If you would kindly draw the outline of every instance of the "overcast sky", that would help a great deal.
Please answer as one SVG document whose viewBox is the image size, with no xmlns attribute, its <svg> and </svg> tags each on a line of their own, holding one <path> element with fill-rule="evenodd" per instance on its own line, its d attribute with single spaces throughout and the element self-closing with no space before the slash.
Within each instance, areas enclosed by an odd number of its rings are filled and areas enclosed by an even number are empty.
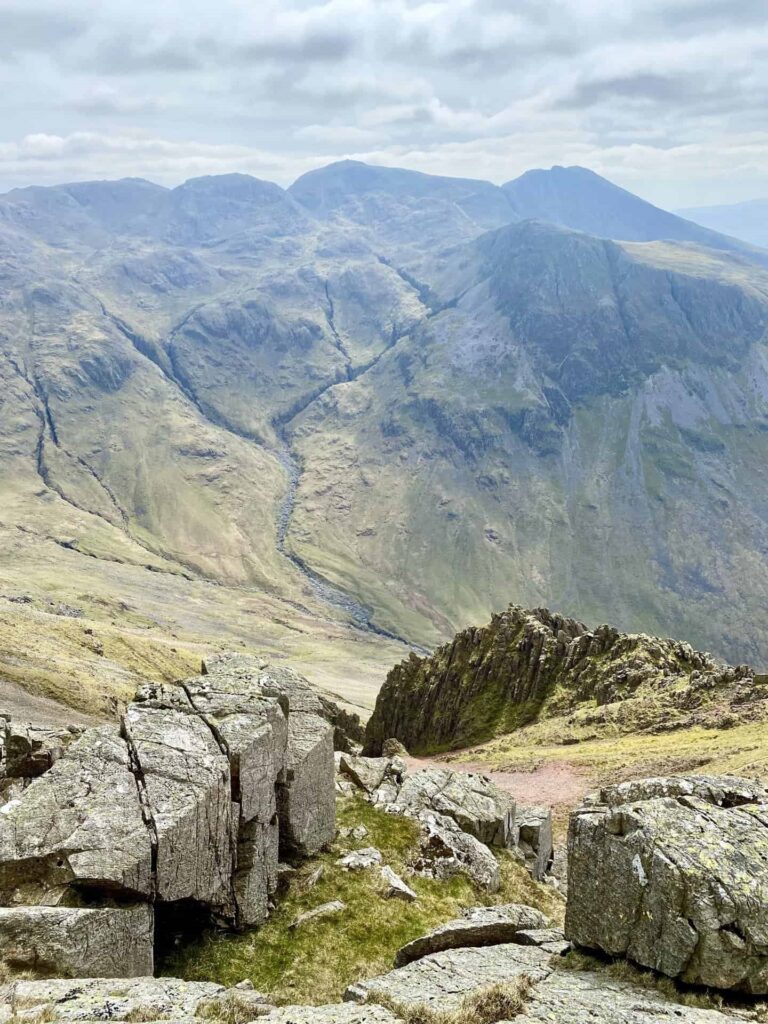
<svg viewBox="0 0 768 1024">
<path fill-rule="evenodd" d="M 287 184 L 305 170 L 345 157 L 445 174 L 487 178 L 501 183 L 532 167 L 579 163 L 668 208 L 768 196 L 768 0 L 219 0 L 0 0 L 0 191 L 18 185 L 134 175 L 173 185 L 191 176 L 237 170 Z"/>
</svg>

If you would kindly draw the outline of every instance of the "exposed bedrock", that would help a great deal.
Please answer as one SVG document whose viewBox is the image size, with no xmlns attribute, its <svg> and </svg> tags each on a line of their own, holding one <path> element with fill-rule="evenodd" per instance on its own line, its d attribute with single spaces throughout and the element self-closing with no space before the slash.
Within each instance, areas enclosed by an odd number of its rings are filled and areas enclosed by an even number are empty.
<svg viewBox="0 0 768 1024">
<path fill-rule="evenodd" d="M 763 995 L 768 993 L 768 792 L 758 784 L 739 778 L 701 776 L 642 780 L 604 789 L 571 816 L 569 836 L 569 881 L 565 936 L 579 945 L 627 958 L 684 982 Z"/>
<path fill-rule="evenodd" d="M 117 976 L 152 972 L 152 911 L 190 905 L 230 928 L 257 925 L 268 916 L 276 890 L 279 849 L 295 856 L 311 856 L 330 842 L 335 834 L 334 738 L 339 719 L 327 701 L 319 700 L 301 675 L 258 659 L 235 654 L 206 662 L 204 674 L 177 684 L 142 685 L 118 725 L 88 729 L 79 738 L 56 747 L 47 771 L 19 786 L 0 810 L 0 960 L 56 964 L 50 969 L 64 976 Z M 125 952 L 118 963 L 109 957 L 105 943 L 110 930 Z"/>
</svg>

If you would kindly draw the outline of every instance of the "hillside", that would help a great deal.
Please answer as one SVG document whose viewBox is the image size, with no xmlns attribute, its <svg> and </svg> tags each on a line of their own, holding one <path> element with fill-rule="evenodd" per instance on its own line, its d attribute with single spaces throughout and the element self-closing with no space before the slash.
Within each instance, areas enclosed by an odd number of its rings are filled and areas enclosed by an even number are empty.
<svg viewBox="0 0 768 1024">
<path fill-rule="evenodd" d="M 377 756 L 385 740 L 394 736 L 415 754 L 466 747 L 536 724 L 547 725 L 550 735 L 559 734 L 561 745 L 621 734 L 654 733 L 698 728 L 727 729 L 745 723 L 762 721 L 768 712 L 768 676 L 759 676 L 746 666 L 727 668 L 685 643 L 641 634 L 628 635 L 606 625 L 590 630 L 586 625 L 542 609 L 528 611 L 512 605 L 506 612 L 495 615 L 487 626 L 466 629 L 428 658 L 411 657 L 390 671 L 366 730 L 366 754 Z"/>
<path fill-rule="evenodd" d="M 212 643 L 240 644 L 316 665 L 320 682 L 368 710 L 385 669 L 413 644 L 428 649 L 507 600 L 557 606 L 586 619 L 613 619 L 621 629 L 672 633 L 735 661 L 768 659 L 764 464 L 768 439 L 768 274 L 752 254 L 671 242 L 614 242 L 527 219 L 510 207 L 506 191 L 490 184 L 344 162 L 307 175 L 288 190 L 240 174 L 197 179 L 171 190 L 136 179 L 17 190 L 0 198 L 0 374 L 0 590 L 4 617 L 0 669 L 4 677 L 103 714 L 86 696 L 97 691 L 121 700 L 141 670 L 143 644 L 168 650 L 167 674 L 186 668 Z M 51 614 L 50 601 L 76 609 L 75 618 Z"/>
</svg>

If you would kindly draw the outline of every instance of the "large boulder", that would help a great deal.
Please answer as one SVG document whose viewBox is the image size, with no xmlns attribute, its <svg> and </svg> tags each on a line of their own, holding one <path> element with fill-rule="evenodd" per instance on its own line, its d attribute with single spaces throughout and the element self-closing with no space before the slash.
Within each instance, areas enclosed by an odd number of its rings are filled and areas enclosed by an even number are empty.
<svg viewBox="0 0 768 1024">
<path fill-rule="evenodd" d="M 512 797 L 498 789 L 487 776 L 454 772 L 444 769 L 430 768 L 405 776 L 394 805 L 408 814 L 431 810 L 440 815 L 452 818 L 462 829 L 487 845 L 502 847 L 514 846 L 515 840 L 514 830 L 515 804 Z"/>
<path fill-rule="evenodd" d="M 467 908 L 462 917 L 439 926 L 428 933 L 408 943 L 396 953 L 395 966 L 400 967 L 431 954 L 445 950 L 471 946 L 478 947 L 503 944 L 516 941 L 518 935 L 521 931 L 546 928 L 548 924 L 547 918 L 538 910 L 522 904 L 509 904 L 500 906 Z"/>
<path fill-rule="evenodd" d="M 288 855 L 311 856 L 330 844 L 335 836 L 335 773 L 333 743 L 333 727 L 324 719 L 312 713 L 290 713 L 285 777 L 277 791 L 277 807 L 280 826 L 280 850 Z"/>
<path fill-rule="evenodd" d="M 757 994 L 768 994 L 768 796 L 764 788 L 741 778 L 701 777 L 644 780 L 605 789 L 571 816 L 568 845 L 568 898 L 565 930 L 567 938 L 582 946 L 617 956 L 621 955 L 684 982 Z"/>
<path fill-rule="evenodd" d="M 311 855 L 332 841 L 335 831 L 333 736 L 335 727 L 323 714 L 325 707 L 302 678 L 288 669 L 272 670 L 265 661 L 235 657 L 216 660 L 205 674 L 178 684 L 143 684 L 117 725 L 88 729 L 78 740 L 47 748 L 34 737 L 2 720 L 2 767 L 44 772 L 36 779 L 12 779 L 0 792 L 0 908 L 5 907 L 5 946 L 0 927 L 0 961 L 57 964 L 56 973 L 98 976 L 151 970 L 151 929 L 144 921 L 154 906 L 163 925 L 188 912 L 232 928 L 260 924 L 268 914 L 278 885 L 278 856 L 281 849 L 294 856 Z M 115 945 L 125 953 L 110 962 L 104 948 L 108 919 Z M 136 902 L 144 904 L 133 911 L 120 909 Z"/>
<path fill-rule="evenodd" d="M 192 900 L 227 911 L 231 896 L 230 880 L 234 856 L 230 769 L 228 760 L 205 721 L 195 713 L 182 689 L 166 687 L 164 692 L 148 698 L 146 692 L 139 695 L 141 699 L 128 707 L 125 717 L 125 728 L 134 752 L 156 841 L 156 894 L 164 902 Z"/>
<path fill-rule="evenodd" d="M 445 817 L 430 811 L 424 811 L 416 816 L 421 825 L 418 850 L 410 862 L 415 873 L 436 879 L 447 880 L 458 874 L 465 874 L 476 884 L 490 892 L 498 891 L 501 881 L 499 864 L 489 848 L 471 835 L 463 831 L 452 818 Z"/>
<path fill-rule="evenodd" d="M 137 977 L 153 974 L 154 915 L 151 905 L 144 903 L 128 907 L 101 908 L 37 907 L 0 908 L 0 959 L 15 970 L 30 970 L 50 976 L 67 977 Z"/>
<path fill-rule="evenodd" d="M 153 894 L 152 845 L 127 746 L 115 726 L 104 726 L 89 730 L 69 748 L 47 773 L 34 780 L 19 797 L 5 804 L 0 815 L 0 905 L 58 903 L 68 886 L 78 886 L 122 891 L 147 898 Z"/>
</svg>

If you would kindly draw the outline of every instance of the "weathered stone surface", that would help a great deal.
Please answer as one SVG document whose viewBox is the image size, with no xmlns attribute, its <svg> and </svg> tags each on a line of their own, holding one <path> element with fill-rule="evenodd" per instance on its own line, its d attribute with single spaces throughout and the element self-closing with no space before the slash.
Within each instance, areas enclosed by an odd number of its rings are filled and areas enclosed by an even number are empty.
<svg viewBox="0 0 768 1024">
<path fill-rule="evenodd" d="M 552 813 L 550 808 L 535 806 L 525 806 L 517 805 L 515 821 L 516 845 L 524 857 L 527 867 L 534 879 L 542 880 L 551 866 L 553 853 Z"/>
<path fill-rule="evenodd" d="M 391 759 L 383 757 L 375 758 L 359 757 L 348 754 L 342 754 L 339 761 L 339 771 L 349 777 L 359 787 L 369 794 L 378 788 L 384 780 L 391 765 Z"/>
<path fill-rule="evenodd" d="M 315 1007 L 301 1006 L 290 1006 L 274 1010 L 264 1018 L 266 1024 L 318 1024 L 399 1024 L 399 1019 L 389 1011 L 375 1004 L 360 1006 L 349 1003 Z"/>
<path fill-rule="evenodd" d="M 565 939 L 562 930 L 553 928 L 538 928 L 536 929 L 523 929 L 516 934 L 515 941 L 524 945 L 535 945 L 554 955 L 561 955 L 570 949 L 570 943 Z"/>
<path fill-rule="evenodd" d="M 603 791 L 604 800 L 572 813 L 569 835 L 569 888 L 565 936 L 580 945 L 618 955 L 690 983 L 762 994 L 768 992 L 768 806 L 762 802 L 764 791 L 745 780 L 704 778 L 683 780 L 652 780 Z"/>
<path fill-rule="evenodd" d="M 194 1018 L 201 1008 L 224 997 L 228 990 L 214 983 L 186 982 L 178 979 L 142 977 L 135 979 L 84 979 L 39 981 L 19 981 L 12 985 L 6 999 L 13 1015 L 20 1019 L 86 1021 L 106 1020 L 125 1021 L 181 1020 Z"/>
<path fill-rule="evenodd" d="M 726 1013 L 690 1007 L 670 1001 L 651 991 L 613 980 L 603 973 L 564 971 L 554 971 L 551 975 L 536 986 L 522 1014 L 514 1018 L 514 1024 L 607 1024 L 666 1024 L 727 1024 L 739 1018 Z"/>
<path fill-rule="evenodd" d="M 313 920 L 333 915 L 342 912 L 346 909 L 346 904 L 342 901 L 338 900 L 334 900 L 321 905 L 297 916 L 289 927 L 293 929 L 297 928 Z"/>
<path fill-rule="evenodd" d="M 585 800 L 585 805 L 604 804 L 611 807 L 659 797 L 677 798 L 682 797 L 695 797 L 719 807 L 735 807 L 746 804 L 768 804 L 768 790 L 756 781 L 733 776 L 716 776 L 698 775 L 694 776 L 653 777 L 634 780 L 603 788 Z"/>
<path fill-rule="evenodd" d="M 234 895 L 236 910 L 236 921 L 239 927 L 252 927 L 262 923 L 268 916 L 272 901 L 278 887 L 279 829 L 276 815 L 270 823 L 264 825 L 256 819 L 240 826 L 237 848 L 237 864 L 234 876 Z"/>
<path fill-rule="evenodd" d="M 264 658 L 232 652 L 206 657 L 202 666 L 204 674 L 251 681 L 255 679 L 262 693 L 266 696 L 278 697 L 286 701 L 286 710 L 290 712 L 301 711 L 321 716 L 334 728 L 334 749 L 350 752 L 357 751 L 364 738 L 364 729 L 357 715 L 346 711 L 333 701 L 316 692 L 305 678 L 288 666 L 277 665 Z"/>
<path fill-rule="evenodd" d="M 240 817 L 245 824 L 255 819 L 266 825 L 276 812 L 275 784 L 285 768 L 288 728 L 286 712 L 277 698 L 262 696 L 257 683 L 234 677 L 213 674 L 184 681 L 184 688 L 193 707 L 205 720 L 229 758 L 233 799 L 240 804 Z"/>
<path fill-rule="evenodd" d="M 384 897 L 388 899 L 397 899 L 407 902 L 415 902 L 418 898 L 417 893 L 407 885 L 399 875 L 389 866 L 384 866 L 381 870 L 381 877 L 385 886 Z"/>
<path fill-rule="evenodd" d="M 472 948 L 452 949 L 427 956 L 379 977 L 351 985 L 345 993 L 345 1000 L 376 1002 L 377 998 L 387 997 L 406 1007 L 413 1007 L 425 1004 L 433 1009 L 448 1010 L 457 1008 L 465 996 L 492 985 L 511 981 L 524 975 L 540 981 L 549 973 L 549 955 L 536 947 L 507 944 L 478 949 Z"/>
<path fill-rule="evenodd" d="M 519 933 L 526 929 L 544 929 L 548 924 L 547 919 L 540 911 L 522 904 L 509 904 L 493 907 L 480 907 L 468 909 L 462 918 L 450 921 L 405 945 L 396 953 L 395 966 L 400 967 L 434 953 L 449 949 L 489 946 L 517 942 Z"/>
<path fill-rule="evenodd" d="M 159 898 L 166 901 L 190 899 L 216 907 L 226 908 L 230 906 L 234 834 L 229 763 L 207 725 L 193 710 L 183 691 L 175 687 L 178 692 L 171 695 L 157 693 L 153 700 L 146 699 L 129 706 L 125 716 L 125 728 L 137 761 L 157 842 L 156 892 Z"/>
<path fill-rule="evenodd" d="M 58 903 L 63 890 L 71 883 L 150 896 L 152 889 L 152 853 L 149 833 L 145 824 L 136 781 L 130 769 L 129 752 L 116 727 L 106 726 L 90 730 L 73 743 L 47 773 L 32 782 L 18 798 L 0 808 L 0 903 Z"/>
<path fill-rule="evenodd" d="M 139 904 L 125 908 L 94 908 L 38 907 L 0 908 L 0 960 L 16 970 L 31 970 L 52 976 L 67 977 L 82 977 L 85 973 L 92 977 L 135 977 L 153 974 L 154 915 L 150 904 Z"/>
<path fill-rule="evenodd" d="M 16 779 L 30 779 L 38 777 L 48 770 L 60 758 L 66 747 L 74 738 L 72 733 L 66 730 L 60 732 L 36 728 L 8 719 L 0 719 L 0 746 L 3 773 L 6 777 Z"/>
<path fill-rule="evenodd" d="M 459 827 L 454 820 L 431 812 L 423 812 L 417 816 L 422 825 L 418 853 L 410 865 L 416 873 L 428 877 L 446 879 L 461 873 L 467 874 L 471 879 L 491 892 L 497 891 L 500 885 L 500 871 L 498 863 L 488 847 Z"/>
<path fill-rule="evenodd" d="M 443 769 L 426 769 L 405 777 L 394 804 L 411 814 L 429 810 L 451 818 L 464 830 L 485 844 L 506 847 L 514 845 L 514 825 L 515 805 L 511 796 L 502 792 L 485 776 L 466 773 L 457 773 Z"/>
<path fill-rule="evenodd" d="M 382 853 L 377 849 L 370 847 L 348 853 L 337 860 L 337 865 L 348 871 L 352 871 L 365 870 L 380 864 L 382 860 Z"/>
<path fill-rule="evenodd" d="M 311 856 L 332 842 L 335 835 L 335 799 L 333 745 L 333 727 L 324 719 L 314 714 L 290 711 L 285 782 L 278 786 L 278 813 L 280 824 L 280 844 L 283 851 L 304 856 Z"/>
</svg>

